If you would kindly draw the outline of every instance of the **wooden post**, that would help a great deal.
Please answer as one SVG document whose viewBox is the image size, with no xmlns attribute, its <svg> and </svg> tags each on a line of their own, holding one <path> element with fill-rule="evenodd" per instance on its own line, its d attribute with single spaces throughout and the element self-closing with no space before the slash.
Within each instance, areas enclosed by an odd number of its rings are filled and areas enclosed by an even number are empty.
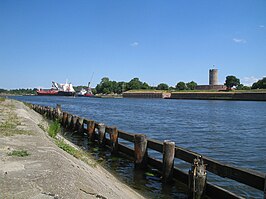
<svg viewBox="0 0 266 199">
<path fill-rule="evenodd" d="M 104 124 L 103 123 L 99 123 L 98 126 L 98 142 L 100 146 L 104 146 L 105 144 L 105 128 L 106 128 Z"/>
<path fill-rule="evenodd" d="M 163 144 L 163 169 L 162 176 L 163 182 L 171 182 L 173 177 L 174 160 L 175 152 L 175 142 L 170 142 L 172 141 L 165 140 Z"/>
<path fill-rule="evenodd" d="M 48 118 L 48 107 L 45 106 L 45 117 Z"/>
<path fill-rule="evenodd" d="M 67 128 L 70 129 L 71 128 L 71 124 L 72 118 L 73 116 L 70 114 L 68 114 L 67 117 Z"/>
<path fill-rule="evenodd" d="M 112 127 L 111 129 L 110 127 L 110 137 L 111 147 L 111 151 L 113 154 L 117 153 L 118 149 L 118 131 L 116 127 Z"/>
<path fill-rule="evenodd" d="M 189 169 L 189 183 L 190 197 L 194 199 L 201 199 L 204 194 L 205 189 L 206 185 L 207 176 L 206 171 L 206 164 L 203 163 L 203 160 L 201 156 L 194 159 L 192 166 L 190 171 Z"/>
<path fill-rule="evenodd" d="M 57 115 L 56 110 L 57 109 L 53 108 L 52 113 L 52 119 L 55 120 L 57 119 Z"/>
<path fill-rule="evenodd" d="M 264 199 L 266 199 L 266 176 L 265 174 L 264 185 Z"/>
<path fill-rule="evenodd" d="M 49 119 L 52 119 L 52 114 L 53 108 L 51 107 L 49 107 Z"/>
<path fill-rule="evenodd" d="M 139 169 L 146 168 L 147 166 L 147 155 L 148 157 L 147 148 L 147 139 L 146 135 L 142 134 L 135 134 L 134 137 L 134 147 L 135 159 L 134 164 L 135 162 L 135 168 Z"/>
<path fill-rule="evenodd" d="M 79 133 L 82 133 L 83 131 L 83 118 L 78 117 L 77 124 L 77 129 Z"/>
<path fill-rule="evenodd" d="M 91 140 L 91 142 L 95 140 L 95 122 L 91 120 L 89 121 L 87 121 L 87 132 L 89 140 L 90 142 Z"/>
<path fill-rule="evenodd" d="M 71 128 L 74 132 L 77 128 L 77 123 L 78 117 L 74 115 L 75 116 L 72 116 L 71 124 Z"/>
<path fill-rule="evenodd" d="M 63 112 L 63 116 L 62 120 L 61 124 L 62 122 L 63 127 L 66 127 L 67 121 L 67 113 L 65 112 Z"/>
<path fill-rule="evenodd" d="M 60 104 L 57 104 L 55 109 L 56 111 L 56 117 L 60 122 L 62 119 L 62 109 Z"/>
</svg>

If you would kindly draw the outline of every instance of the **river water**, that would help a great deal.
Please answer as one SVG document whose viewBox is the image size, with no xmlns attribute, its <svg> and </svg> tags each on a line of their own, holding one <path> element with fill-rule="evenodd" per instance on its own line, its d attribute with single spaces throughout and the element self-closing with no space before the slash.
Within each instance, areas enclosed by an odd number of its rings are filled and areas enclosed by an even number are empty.
<svg viewBox="0 0 266 199">
<path fill-rule="evenodd" d="M 179 146 L 196 152 L 208 157 L 221 161 L 225 163 L 266 173 L 266 102 L 243 101 L 189 100 L 140 99 L 117 99 L 83 98 L 32 96 L 18 96 L 12 98 L 31 103 L 54 107 L 58 104 L 61 104 L 63 110 L 98 122 L 102 122 L 109 126 L 115 126 L 121 130 L 132 133 L 144 133 L 150 138 L 162 141 L 167 140 L 173 141 Z M 150 197 L 157 198 L 187 198 L 186 191 L 182 185 L 174 185 L 170 187 L 163 187 L 160 182 L 159 176 L 152 170 L 143 173 L 144 179 L 140 180 L 139 175 L 130 175 L 133 166 L 132 161 L 116 157 L 119 159 L 113 159 L 105 152 L 103 158 L 109 168 L 115 167 L 116 173 L 121 179 Z M 246 198 L 263 198 L 263 193 L 257 190 L 223 178 L 217 178 L 210 174 L 207 180 L 232 191 L 239 194 Z M 187 172 L 190 165 L 183 162 L 175 160 L 175 165 Z M 84 145 L 88 144 L 83 140 L 83 146 L 97 157 L 102 153 L 94 148 L 89 148 Z M 159 156 L 155 152 L 150 155 Z M 116 164 L 120 161 L 120 165 Z"/>
</svg>

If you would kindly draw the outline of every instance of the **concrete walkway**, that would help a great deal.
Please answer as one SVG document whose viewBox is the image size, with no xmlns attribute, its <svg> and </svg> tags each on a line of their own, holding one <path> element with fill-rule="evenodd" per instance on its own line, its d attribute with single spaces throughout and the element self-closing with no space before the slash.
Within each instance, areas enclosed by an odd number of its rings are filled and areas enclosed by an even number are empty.
<svg viewBox="0 0 266 199">
<path fill-rule="evenodd" d="M 90 160 L 91 164 L 87 164 L 79 160 L 57 147 L 49 136 L 42 129 L 47 128 L 47 124 L 43 117 L 20 102 L 12 100 L 0 100 L 0 192 L 0 198 L 30 198 L 35 199 L 58 198 L 70 199 L 91 198 L 108 198 L 112 199 L 125 198 L 143 198 L 142 196 L 118 180 L 99 165 L 92 159 Z M 10 153 L 15 150 L 26 150 L 30 155 L 23 157 L 12 156 Z"/>
</svg>

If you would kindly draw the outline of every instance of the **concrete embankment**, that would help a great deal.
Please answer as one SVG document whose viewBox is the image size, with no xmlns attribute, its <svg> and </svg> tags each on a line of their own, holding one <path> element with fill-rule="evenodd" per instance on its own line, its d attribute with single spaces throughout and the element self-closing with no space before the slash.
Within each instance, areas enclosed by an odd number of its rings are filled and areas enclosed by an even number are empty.
<svg viewBox="0 0 266 199">
<path fill-rule="evenodd" d="M 244 93 L 232 92 L 173 92 L 171 95 L 170 99 L 187 99 L 206 100 L 238 100 L 257 101 L 266 101 L 266 92 L 261 92 L 263 93 L 257 92 L 253 92 L 247 93 L 249 92 Z"/>
<path fill-rule="evenodd" d="M 113 199 L 122 198 L 143 198 L 142 196 L 118 180 L 94 161 L 92 157 L 88 159 L 86 163 L 76 158 L 57 147 L 53 139 L 48 136 L 46 130 L 48 125 L 41 115 L 40 115 L 20 102 L 12 100 L 2 100 L 0 102 L 0 194 L 0 198 L 32 198 L 36 199 L 63 198 L 109 198 Z"/>
<path fill-rule="evenodd" d="M 160 92 L 124 92 L 123 95 L 124 98 L 169 98 L 171 94 L 170 93 Z"/>
</svg>

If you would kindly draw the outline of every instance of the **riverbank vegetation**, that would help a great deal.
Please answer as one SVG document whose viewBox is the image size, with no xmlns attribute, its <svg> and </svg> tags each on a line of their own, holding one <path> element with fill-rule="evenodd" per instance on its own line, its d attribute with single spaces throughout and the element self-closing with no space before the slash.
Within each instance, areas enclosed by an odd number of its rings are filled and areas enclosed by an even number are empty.
<svg viewBox="0 0 266 199">
<path fill-rule="evenodd" d="M 16 114 L 12 111 L 9 110 L 13 110 L 15 108 L 14 105 L 5 100 L 5 97 L 0 99 L 4 99 L 4 100 L 0 100 L 0 108 L 1 112 L 0 119 L 0 137 L 3 136 L 11 136 L 20 134 L 27 135 L 31 135 L 34 133 L 30 131 L 24 129 L 22 124 L 20 120 Z"/>
<path fill-rule="evenodd" d="M 266 77 L 263 78 L 263 79 L 256 81 L 258 82 L 253 83 L 252 87 L 250 88 L 255 89 L 266 89 Z"/>
<path fill-rule="evenodd" d="M 54 121 L 50 124 L 48 129 L 48 133 L 50 137 L 55 138 L 56 136 L 59 132 L 61 129 L 60 124 L 57 120 L 55 121 Z"/>
<path fill-rule="evenodd" d="M 12 152 L 8 153 L 9 156 L 24 157 L 29 156 L 30 155 L 27 150 L 13 150 Z"/>
<path fill-rule="evenodd" d="M 108 94 L 115 93 L 120 94 L 123 92 L 134 90 L 135 91 L 144 91 L 148 92 L 165 91 L 172 92 L 170 91 L 183 90 L 194 90 L 197 85 L 197 83 L 193 81 L 187 83 L 183 82 L 179 82 L 175 87 L 169 86 L 169 85 L 165 83 L 161 83 L 156 86 L 152 86 L 145 82 L 141 82 L 139 78 L 134 78 L 132 79 L 128 82 L 121 82 L 111 81 L 108 77 L 104 77 L 101 81 L 96 87 L 94 91 L 96 95 L 100 93 L 104 94 Z"/>
<path fill-rule="evenodd" d="M 210 90 L 203 91 L 201 90 L 196 91 L 196 86 L 198 85 L 195 81 L 191 81 L 186 83 L 182 81 L 178 82 L 174 87 L 169 85 L 165 83 L 160 83 L 156 86 L 150 86 L 147 82 L 143 82 L 137 77 L 132 79 L 128 82 L 123 81 L 119 82 L 111 80 L 107 77 L 103 77 L 100 83 L 96 85 L 97 86 L 91 90 L 95 94 L 121 94 L 124 92 L 133 90 L 134 92 L 138 91 L 149 92 L 154 92 L 158 91 L 163 92 L 172 92 L 177 91 L 184 92 L 188 91 L 193 92 L 213 92 Z M 249 90 L 257 92 L 257 90 L 264 92 L 264 91 L 259 89 L 266 89 L 266 77 L 254 83 L 251 87 L 241 84 L 240 79 L 232 75 L 226 77 L 225 84 L 229 89 L 227 90 L 239 91 L 243 90 L 244 92 Z M 13 90 L 0 89 L 0 95 L 35 95 L 37 89 L 35 88 L 33 89 L 11 89 Z M 73 86 L 76 92 L 80 91 L 83 87 L 85 90 L 88 86 Z"/>
<path fill-rule="evenodd" d="M 55 121 L 53 121 L 50 125 L 49 123 L 48 131 L 48 135 L 54 139 L 55 144 L 60 148 L 70 154 L 76 158 L 81 160 L 89 165 L 94 167 L 96 166 L 96 162 L 92 160 L 90 156 L 85 152 L 74 147 L 68 144 L 64 141 L 63 137 L 57 136 L 62 129 L 61 130 L 61 126 L 58 120 Z M 42 125 L 38 125 L 42 130 L 46 131 L 44 127 Z"/>
<path fill-rule="evenodd" d="M 0 95 L 35 95 L 36 93 L 37 88 L 36 90 L 36 88 L 32 89 L 23 89 L 25 88 L 19 89 L 10 89 L 12 90 L 2 89 L 0 87 Z"/>
</svg>

